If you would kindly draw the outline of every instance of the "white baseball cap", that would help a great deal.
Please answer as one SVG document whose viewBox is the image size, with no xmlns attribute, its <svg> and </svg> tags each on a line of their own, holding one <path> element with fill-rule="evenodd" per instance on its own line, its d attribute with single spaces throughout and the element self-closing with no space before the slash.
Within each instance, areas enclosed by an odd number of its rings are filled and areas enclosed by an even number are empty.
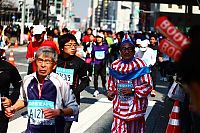
<svg viewBox="0 0 200 133">
<path fill-rule="evenodd" d="M 141 39 L 137 39 L 136 42 L 136 44 L 141 44 L 142 40 L 141 42 Z"/>
<path fill-rule="evenodd" d="M 104 38 L 104 35 L 101 33 L 97 33 L 96 37 L 99 37 Z"/>
<path fill-rule="evenodd" d="M 42 34 L 43 31 L 46 31 L 44 26 L 42 25 L 35 25 L 33 29 L 33 33 L 34 35 L 38 34 Z"/>
<path fill-rule="evenodd" d="M 142 51 L 146 51 L 147 48 L 150 43 L 149 40 L 144 40 L 142 41 L 141 42 L 141 46 L 140 50 Z"/>
</svg>

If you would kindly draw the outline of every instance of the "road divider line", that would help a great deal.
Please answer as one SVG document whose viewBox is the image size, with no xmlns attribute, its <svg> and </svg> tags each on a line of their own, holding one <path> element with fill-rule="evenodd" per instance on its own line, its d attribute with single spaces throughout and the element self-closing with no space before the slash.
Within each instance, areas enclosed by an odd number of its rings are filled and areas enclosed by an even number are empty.
<svg viewBox="0 0 200 133">
<path fill-rule="evenodd" d="M 85 131 L 95 122 L 105 113 L 112 107 L 112 102 L 107 100 L 107 98 L 102 98 L 84 110 L 79 114 L 79 122 L 75 122 L 72 124 L 71 131 L 73 133 L 83 133 Z"/>
<path fill-rule="evenodd" d="M 7 133 L 21 133 L 25 131 L 27 126 L 28 118 L 20 117 L 8 123 L 8 128 Z"/>
<path fill-rule="evenodd" d="M 19 48 L 15 48 L 14 51 L 15 52 L 27 52 L 27 47 L 17 47 Z M 5 51 L 9 51 L 14 48 L 10 48 Z"/>
<path fill-rule="evenodd" d="M 162 85 L 156 85 L 156 88 L 168 88 L 168 86 Z"/>
<path fill-rule="evenodd" d="M 26 63 L 14 63 L 17 65 L 24 66 L 28 67 L 28 64 Z"/>
<path fill-rule="evenodd" d="M 27 74 L 27 72 L 19 72 L 20 75 L 25 74 Z"/>
<path fill-rule="evenodd" d="M 145 115 L 145 121 L 147 119 L 152 109 L 156 102 L 157 101 L 148 101 L 148 105 Z"/>
</svg>

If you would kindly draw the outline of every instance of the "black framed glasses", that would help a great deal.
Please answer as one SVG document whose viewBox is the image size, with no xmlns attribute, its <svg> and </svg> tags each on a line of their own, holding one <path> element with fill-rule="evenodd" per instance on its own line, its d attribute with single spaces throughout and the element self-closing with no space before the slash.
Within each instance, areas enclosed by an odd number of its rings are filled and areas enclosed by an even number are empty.
<svg viewBox="0 0 200 133">
<path fill-rule="evenodd" d="M 44 62 L 46 64 L 52 64 L 54 62 L 51 60 L 46 59 L 38 58 L 37 61 L 39 63 L 43 63 Z"/>
<path fill-rule="evenodd" d="M 128 51 L 129 52 L 133 52 L 134 48 L 133 50 L 133 47 L 122 47 L 121 50 L 123 52 Z"/>
<path fill-rule="evenodd" d="M 63 46 L 72 47 L 74 47 L 79 46 L 75 43 L 67 43 Z"/>
</svg>

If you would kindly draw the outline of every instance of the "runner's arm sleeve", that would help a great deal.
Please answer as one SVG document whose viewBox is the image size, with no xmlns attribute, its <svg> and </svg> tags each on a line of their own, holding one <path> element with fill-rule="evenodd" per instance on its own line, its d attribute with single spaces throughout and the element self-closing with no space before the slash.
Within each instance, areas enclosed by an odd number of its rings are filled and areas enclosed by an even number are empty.
<svg viewBox="0 0 200 133">
<path fill-rule="evenodd" d="M 62 85 L 62 90 L 61 94 L 63 99 L 64 104 L 64 108 L 70 108 L 74 111 L 73 112 L 74 115 L 79 113 L 79 107 L 76 101 L 75 95 L 72 93 L 72 89 L 70 89 L 70 87 L 69 83 L 63 82 Z"/>
<path fill-rule="evenodd" d="M 156 55 L 153 50 L 151 56 L 152 57 L 151 64 L 152 66 L 155 65 L 157 57 L 157 53 Z"/>
<path fill-rule="evenodd" d="M 20 87 L 22 83 L 22 80 L 20 75 L 17 69 L 15 68 L 17 67 L 11 66 L 12 67 L 11 70 L 12 70 L 11 73 L 11 83 L 14 88 L 12 92 L 9 96 L 9 98 L 12 102 L 13 105 L 17 100 L 18 100 L 20 92 Z"/>
<path fill-rule="evenodd" d="M 142 76 L 137 79 L 138 80 L 140 80 L 136 82 L 139 83 L 137 86 L 134 87 L 136 96 L 140 97 L 138 98 L 143 98 L 148 96 L 150 93 L 152 89 L 152 85 L 153 87 L 152 83 L 152 79 L 150 75 L 151 74 L 146 74 Z"/>
<path fill-rule="evenodd" d="M 22 82 L 20 89 L 20 94 L 18 100 L 24 101 L 24 104 L 26 107 L 27 103 L 27 99 L 25 91 L 24 83 Z"/>
<path fill-rule="evenodd" d="M 89 81 L 89 79 L 87 75 L 87 66 L 85 62 L 83 62 L 82 65 L 81 65 L 79 70 L 78 73 L 79 76 L 81 81 L 77 88 L 78 92 L 76 93 L 79 93 L 83 91 L 87 86 Z"/>
<path fill-rule="evenodd" d="M 109 52 L 109 47 L 107 46 L 105 53 L 106 56 L 105 59 L 108 60 L 110 55 Z"/>
</svg>

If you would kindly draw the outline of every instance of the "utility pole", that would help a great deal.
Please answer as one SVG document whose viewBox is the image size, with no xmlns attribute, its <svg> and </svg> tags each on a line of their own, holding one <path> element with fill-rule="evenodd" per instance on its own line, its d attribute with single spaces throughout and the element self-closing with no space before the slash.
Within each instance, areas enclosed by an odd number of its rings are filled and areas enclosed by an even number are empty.
<svg viewBox="0 0 200 133">
<path fill-rule="evenodd" d="M 21 31 L 20 40 L 20 44 L 23 44 L 24 38 L 24 32 L 25 18 L 25 6 L 26 0 L 22 0 L 21 3 L 22 1 L 22 8 L 21 21 Z"/>
<path fill-rule="evenodd" d="M 49 17 L 49 0 L 47 0 L 47 10 L 46 8 L 47 12 L 45 13 L 47 13 L 46 18 L 47 16 L 46 21 L 46 26 L 48 29 Z"/>
<path fill-rule="evenodd" d="M 30 17 L 29 16 L 30 12 L 30 8 L 28 4 L 28 8 L 27 17 L 27 23 L 29 23 Z"/>
<path fill-rule="evenodd" d="M 131 7 L 131 13 L 130 20 L 131 18 L 130 22 L 131 20 L 130 30 L 132 31 L 136 30 L 134 28 L 134 16 L 135 18 L 134 14 L 135 8 L 134 2 L 132 2 Z"/>
</svg>

